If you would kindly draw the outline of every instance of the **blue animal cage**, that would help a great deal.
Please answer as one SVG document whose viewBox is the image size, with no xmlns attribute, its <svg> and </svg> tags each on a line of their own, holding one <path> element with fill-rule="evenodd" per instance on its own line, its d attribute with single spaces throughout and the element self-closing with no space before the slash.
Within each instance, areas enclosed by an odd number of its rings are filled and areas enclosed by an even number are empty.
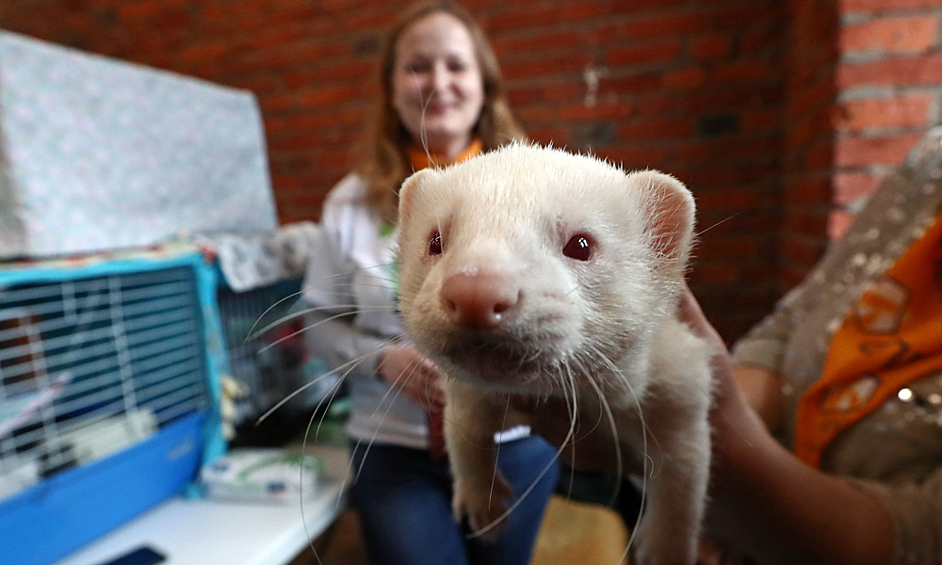
<svg viewBox="0 0 942 565">
<path fill-rule="evenodd" d="M 39 565 L 49 564 L 181 490 L 196 477 L 200 465 L 223 452 L 218 409 L 219 375 L 226 370 L 226 353 L 216 304 L 217 272 L 197 251 L 72 265 L 66 262 L 25 264 L 0 268 L 0 564 Z"/>
</svg>

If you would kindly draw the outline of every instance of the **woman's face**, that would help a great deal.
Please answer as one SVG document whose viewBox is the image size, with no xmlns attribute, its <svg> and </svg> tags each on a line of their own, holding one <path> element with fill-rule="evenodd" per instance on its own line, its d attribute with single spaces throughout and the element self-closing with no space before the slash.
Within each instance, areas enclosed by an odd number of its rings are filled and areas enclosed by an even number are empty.
<svg viewBox="0 0 942 565">
<path fill-rule="evenodd" d="M 484 101 L 483 81 L 470 34 L 462 22 L 450 14 L 440 12 L 427 15 L 411 24 L 401 35 L 396 46 L 395 66 L 392 78 L 393 105 L 405 127 L 417 142 L 426 139 L 431 152 L 451 157 L 466 148 L 470 140 L 471 132 L 478 120 Z"/>
</svg>

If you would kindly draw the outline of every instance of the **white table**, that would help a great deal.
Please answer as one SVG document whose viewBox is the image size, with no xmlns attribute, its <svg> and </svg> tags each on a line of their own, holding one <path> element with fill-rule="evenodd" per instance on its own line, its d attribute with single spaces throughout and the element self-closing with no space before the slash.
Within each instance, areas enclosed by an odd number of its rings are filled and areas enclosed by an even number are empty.
<svg viewBox="0 0 942 565">
<path fill-rule="evenodd" d="M 289 562 L 308 546 L 310 541 L 325 531 L 344 507 L 343 482 L 346 477 L 347 452 L 345 448 L 313 446 L 306 451 L 318 457 L 325 463 L 326 472 L 319 477 L 316 490 L 291 503 L 263 503 L 225 502 L 208 499 L 186 499 L 178 496 L 170 499 L 59 561 L 54 565 L 99 565 L 141 546 L 148 546 L 165 555 L 167 559 L 160 565 L 281 565 Z"/>
</svg>

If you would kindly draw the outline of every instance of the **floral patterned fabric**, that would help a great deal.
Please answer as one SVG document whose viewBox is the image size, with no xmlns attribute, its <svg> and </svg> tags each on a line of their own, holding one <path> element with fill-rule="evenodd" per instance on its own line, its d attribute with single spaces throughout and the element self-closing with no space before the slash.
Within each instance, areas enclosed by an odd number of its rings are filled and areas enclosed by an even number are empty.
<svg viewBox="0 0 942 565">
<path fill-rule="evenodd" d="M 64 255 L 152 244 L 184 232 L 222 232 L 261 233 L 273 230 L 277 224 L 260 114 L 254 94 L 83 52 L 0 31 L 0 258 Z"/>
<path fill-rule="evenodd" d="M 303 277 L 311 281 L 319 281 L 323 276 L 322 272 L 326 269 L 325 262 L 329 260 L 329 245 L 321 225 L 311 222 L 299 222 L 285 225 L 270 233 L 253 236 L 242 234 L 227 233 L 210 236 L 196 236 L 193 241 L 214 254 L 227 285 L 235 292 L 242 292 L 292 278 Z"/>
</svg>

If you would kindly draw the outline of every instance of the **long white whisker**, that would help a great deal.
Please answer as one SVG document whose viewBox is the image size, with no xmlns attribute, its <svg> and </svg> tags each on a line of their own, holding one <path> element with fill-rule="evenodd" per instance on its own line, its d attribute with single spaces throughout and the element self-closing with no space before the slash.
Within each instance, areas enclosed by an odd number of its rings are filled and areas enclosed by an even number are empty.
<svg viewBox="0 0 942 565">
<path fill-rule="evenodd" d="M 277 403 L 258 418 L 255 423 L 255 426 L 262 424 L 268 417 L 292 399 L 312 386 L 317 384 L 327 378 L 333 375 L 336 371 L 331 371 L 316 378 L 300 387 L 288 395 Z"/>
<path fill-rule="evenodd" d="M 397 386 L 402 377 L 401 373 L 391 385 L 390 390 L 395 389 L 395 393 L 379 422 L 375 427 L 375 428 L 362 458 L 361 463 L 354 478 L 354 481 L 358 480 L 370 450 L 381 427 L 392 408 L 397 398 L 402 391 L 401 387 Z"/>
<path fill-rule="evenodd" d="M 263 422 L 273 413 L 292 399 L 325 378 L 333 374 L 346 370 L 348 372 L 354 368 L 361 362 L 363 358 L 376 351 L 388 343 L 385 341 L 378 345 L 362 356 L 348 362 L 332 370 L 302 386 L 287 396 L 276 404 L 257 419 L 255 425 L 259 425 Z"/>
<path fill-rule="evenodd" d="M 297 292 L 293 293 L 280 299 L 270 306 L 260 315 L 258 317 L 250 328 L 243 343 L 247 343 L 250 339 L 256 327 L 266 314 L 278 306 L 286 301 L 303 294 L 304 290 L 303 289 Z M 261 332 L 264 333 L 265 329 Z"/>
<path fill-rule="evenodd" d="M 271 330 L 285 323 L 308 314 L 324 312 L 332 312 L 339 308 L 356 308 L 355 304 L 348 305 L 328 306 L 320 306 L 308 308 L 291 313 L 284 316 L 275 321 L 268 324 L 255 332 L 254 329 L 265 314 L 260 315 L 248 333 L 243 343 L 243 345 L 255 339 Z M 351 316 L 357 312 L 352 311 L 339 313 L 334 317 Z"/>
<path fill-rule="evenodd" d="M 735 213 L 731 215 L 698 232 L 698 235 L 701 235 L 715 228 L 724 223 L 733 219 L 741 214 Z"/>
<path fill-rule="evenodd" d="M 397 386 L 402 375 L 400 375 L 391 385 L 383 399 L 385 399 L 394 388 L 397 391 L 382 417 L 379 424 L 375 427 L 374 431 L 364 452 L 359 466 L 352 480 L 355 483 L 359 478 L 362 470 L 376 437 L 395 401 L 402 389 Z M 399 339 L 401 336 L 393 336 L 377 347 L 382 347 Z M 344 479 L 345 483 L 350 480 L 350 474 L 352 471 L 352 466 L 348 466 Z M 363 439 L 357 439 L 354 451 L 358 451 L 362 443 Z M 374 348 L 374 351 L 379 348 Z M 366 355 L 360 357 L 366 357 Z M 375 416 L 375 410 L 373 415 Z"/>
<path fill-rule="evenodd" d="M 426 121 L 427 108 L 431 101 L 431 93 L 428 98 L 423 102 L 420 120 L 420 141 L 428 159 L 431 157 L 428 144 Z"/>
<path fill-rule="evenodd" d="M 306 427 L 302 442 L 302 454 L 306 451 L 307 442 L 312 424 L 314 419 L 326 399 L 328 403 L 324 410 L 321 418 L 315 433 L 315 441 L 318 440 L 320 428 L 330 409 L 330 408 L 346 377 L 350 372 L 349 370 L 342 375 L 338 379 L 325 393 L 323 398 L 317 404 Z M 336 506 L 339 507 L 341 499 L 339 495 L 336 501 Z M 342 490 L 337 494 L 342 495 Z M 303 509 L 303 497 L 302 499 L 302 511 Z"/>
<path fill-rule="evenodd" d="M 564 395 L 570 415 L 570 430 L 574 436 L 578 417 L 578 393 L 576 388 L 575 379 L 571 371 L 567 367 L 566 375 L 568 378 L 569 389 L 563 387 Z M 570 467 L 570 479 L 567 497 L 571 498 L 575 479 L 576 455 L 575 441 L 573 441 L 571 446 L 572 456 L 572 464 Z M 568 393 L 571 388 L 572 394 L 572 402 L 569 401 Z"/>
<path fill-rule="evenodd" d="M 327 412 L 342 384 L 346 378 L 370 353 L 367 353 L 352 361 L 350 366 L 328 390 L 316 406 L 310 417 L 303 436 L 301 449 L 302 459 L 300 466 L 302 475 L 299 485 L 300 508 L 302 523 L 312 551 L 319 564 L 323 565 L 313 543 L 313 539 L 307 526 L 307 520 L 304 512 L 303 483 L 303 474 L 304 470 L 303 457 L 306 452 L 307 444 L 313 422 L 325 401 L 328 403 L 315 431 L 315 441 L 319 435 L 320 429 Z M 340 489 L 335 505 L 339 507 L 344 489 Z M 316 381 L 328 376 L 333 372 L 329 372 L 318 379 Z M 311 385 L 306 385 L 302 390 Z M 346 484 L 346 478 L 342 484 Z"/>
<path fill-rule="evenodd" d="M 380 399 L 371 417 L 376 417 L 377 412 L 381 409 L 395 388 L 397 389 L 397 393 L 390 401 L 390 405 L 394 402 L 400 389 L 398 385 L 401 379 L 403 379 L 408 371 L 410 379 L 415 370 L 418 368 L 420 361 L 413 359 L 400 375 L 396 377 L 396 379 Z M 390 343 L 396 343 L 396 341 L 401 339 L 401 336 L 396 336 L 387 341 Z M 427 394 L 429 391 L 427 388 L 426 390 Z"/>
<path fill-rule="evenodd" d="M 653 465 L 653 461 L 648 453 L 648 428 L 644 417 L 640 399 L 628 379 L 622 379 L 630 394 L 634 402 L 641 425 L 642 453 L 642 471 L 641 500 L 638 514 L 627 545 L 622 555 L 620 562 L 624 561 L 628 554 L 633 543 L 642 519 L 646 505 L 646 495 L 649 476 L 653 476 L 653 469 L 649 468 L 649 464 Z M 616 365 L 604 355 L 600 356 L 616 374 L 621 374 Z"/>
<path fill-rule="evenodd" d="M 601 388 L 588 373 L 586 380 L 597 394 L 599 398 L 600 405 L 603 410 L 604 414 L 608 420 L 614 443 L 616 447 L 616 476 L 621 477 L 623 474 L 623 462 L 618 431 L 613 412 L 604 393 Z M 618 494 L 617 486 L 609 506 L 613 506 Z"/>
<path fill-rule="evenodd" d="M 329 280 L 348 276 L 353 273 L 367 271 L 375 269 L 387 269 L 392 263 L 385 262 L 370 266 L 366 266 L 323 277 L 318 282 L 328 282 L 330 287 L 339 288 L 347 287 L 354 288 L 366 286 L 373 288 L 391 288 L 377 283 L 370 284 L 364 281 L 337 283 Z M 265 316 L 269 312 L 286 301 L 304 294 L 309 291 L 314 290 L 340 296 L 346 294 L 336 291 L 323 291 L 320 285 L 314 284 L 308 280 L 305 287 L 280 299 L 267 308 L 257 319 L 248 331 L 248 335 L 254 337 L 253 333 L 258 324 Z M 359 308 L 358 304 L 338 304 L 308 309 L 303 312 L 317 311 L 318 309 Z M 301 313 L 292 313 L 291 315 L 271 324 L 254 335 L 262 334 L 278 324 L 296 317 Z M 378 280 L 388 283 L 394 283 L 393 279 L 385 276 L 378 276 Z"/>
<path fill-rule="evenodd" d="M 527 489 L 517 497 L 515 501 L 508 507 L 509 508 L 490 524 L 477 531 L 472 533 L 468 538 L 474 538 L 485 534 L 494 528 L 510 515 L 523 501 L 533 490 L 542 479 L 557 462 L 566 444 L 573 439 L 575 424 L 575 417 L 565 439 L 557 450 L 553 458 L 547 463 Z"/>
<path fill-rule="evenodd" d="M 496 442 L 495 448 L 494 467 L 492 473 L 492 479 L 490 487 L 490 491 L 488 501 L 488 508 L 491 504 L 493 499 L 494 488 L 499 470 L 498 469 L 498 462 L 501 446 L 501 442 Z M 507 416 L 510 408 L 510 399 L 509 395 L 506 399 L 506 403 L 501 426 L 500 429 L 505 431 L 506 427 Z"/>
<path fill-rule="evenodd" d="M 339 313 L 302 328 L 280 338 L 270 343 L 259 349 L 259 353 L 264 352 L 280 344 L 281 343 L 308 331 L 324 323 L 337 319 L 352 315 L 356 313 L 373 312 L 387 312 L 391 310 L 383 308 L 379 309 L 361 309 L 357 312 L 349 312 Z"/>
</svg>

